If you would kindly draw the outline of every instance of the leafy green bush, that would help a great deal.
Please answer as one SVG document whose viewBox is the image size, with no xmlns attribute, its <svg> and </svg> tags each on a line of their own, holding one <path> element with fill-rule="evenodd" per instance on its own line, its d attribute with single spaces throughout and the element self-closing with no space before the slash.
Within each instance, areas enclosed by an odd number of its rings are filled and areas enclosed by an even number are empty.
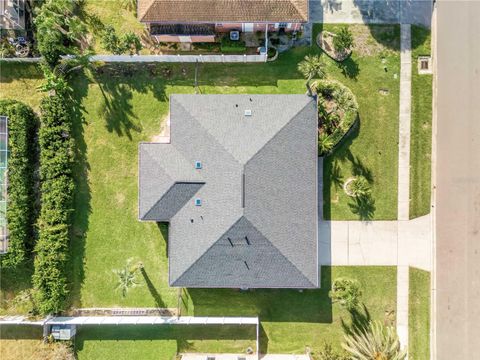
<svg viewBox="0 0 480 360">
<path fill-rule="evenodd" d="M 221 49 L 222 53 L 241 53 L 246 51 L 246 49 L 245 42 L 241 41 L 236 41 L 230 40 L 229 36 L 224 36 L 221 41 Z"/>
<path fill-rule="evenodd" d="M 313 90 L 317 94 L 319 122 L 320 126 L 319 130 L 321 134 L 326 134 L 333 144 L 330 148 L 330 151 L 341 141 L 355 123 L 358 117 L 358 105 L 356 99 L 351 90 L 339 82 L 334 80 L 321 80 L 312 85 Z M 321 153 L 321 155 L 327 155 L 329 151 Z M 323 136 L 321 140 L 326 141 Z"/>
<path fill-rule="evenodd" d="M 102 37 L 102 44 L 104 49 L 116 55 L 120 55 L 126 53 L 127 51 L 132 55 L 138 53 L 142 49 L 142 45 L 140 40 L 138 36 L 134 33 L 130 32 L 125 34 L 121 37 L 118 36 L 112 26 L 107 26 L 104 30 Z"/>
<path fill-rule="evenodd" d="M 358 281 L 351 279 L 343 278 L 335 279 L 332 285 L 332 290 L 328 293 L 333 302 L 337 302 L 344 306 L 349 310 L 351 310 L 357 307 L 359 303 L 360 298 L 362 294 Z"/>
<path fill-rule="evenodd" d="M 333 44 L 336 51 L 341 52 L 351 49 L 353 47 L 354 43 L 353 35 L 347 26 L 342 26 L 340 30 L 333 39 Z"/>
<path fill-rule="evenodd" d="M 85 32 L 85 25 L 76 14 L 76 12 L 79 0 L 47 0 L 40 6 L 36 6 L 36 12 L 34 21 L 36 32 L 36 41 L 37 49 L 51 67 L 55 66 L 58 62 L 61 55 L 68 54 L 78 54 L 78 48 L 71 46 L 74 43 L 81 43 L 83 35 Z"/>
<path fill-rule="evenodd" d="M 36 254 L 34 265 L 33 283 L 37 291 L 37 299 L 39 310 L 42 314 L 56 313 L 62 310 L 68 291 L 67 285 L 66 266 L 68 253 L 70 217 L 72 210 L 72 205 L 74 186 L 72 175 L 73 153 L 73 140 L 71 136 L 71 125 L 67 109 L 68 99 L 62 93 L 58 93 L 54 96 L 46 97 L 42 100 L 41 106 L 42 116 L 39 134 L 40 156 L 41 200 L 42 206 L 38 222 L 39 238 L 35 248 Z"/>
<path fill-rule="evenodd" d="M 8 182 L 7 225 L 9 233 L 9 247 L 8 252 L 0 257 L 1 268 L 15 266 L 24 261 L 33 247 L 33 225 L 35 221 L 34 208 L 34 172 L 35 146 L 34 142 L 37 119 L 31 108 L 20 102 L 7 100 L 1 100 L 0 105 L 0 115 L 8 116 L 8 125 L 9 135 Z"/>
</svg>

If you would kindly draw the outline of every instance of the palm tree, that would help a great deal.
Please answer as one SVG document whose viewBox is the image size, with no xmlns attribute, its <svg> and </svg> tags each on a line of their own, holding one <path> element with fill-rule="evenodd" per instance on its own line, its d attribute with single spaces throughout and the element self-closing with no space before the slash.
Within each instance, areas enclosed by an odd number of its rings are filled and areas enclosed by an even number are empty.
<svg viewBox="0 0 480 360">
<path fill-rule="evenodd" d="M 128 259 L 124 269 L 114 270 L 114 272 L 118 277 L 116 289 L 121 291 L 122 297 L 126 297 L 128 290 L 138 285 L 137 281 L 136 276 L 139 270 L 143 269 L 143 264 L 140 262 L 132 266 L 131 263 L 131 259 Z"/>
<path fill-rule="evenodd" d="M 404 360 L 406 357 L 406 351 L 401 349 L 399 338 L 394 328 L 389 326 L 385 327 L 379 322 L 370 322 L 364 331 L 354 332 L 344 336 L 345 342 L 341 345 L 350 355 L 353 360 Z"/>
<path fill-rule="evenodd" d="M 371 189 L 369 184 L 367 180 L 364 176 L 357 176 L 350 184 L 349 189 L 351 194 L 356 197 L 360 197 L 367 196 L 371 194 Z"/>
<path fill-rule="evenodd" d="M 319 55 L 306 55 L 304 59 L 298 65 L 298 70 L 306 79 L 306 85 L 309 93 L 311 96 L 311 90 L 309 86 L 309 82 L 315 77 L 322 79 L 326 76 L 325 68 L 325 64 L 322 59 Z"/>
<path fill-rule="evenodd" d="M 325 155 L 330 152 L 333 148 L 334 144 L 330 136 L 324 132 L 323 132 L 319 134 L 318 141 L 318 150 L 320 155 Z"/>
</svg>

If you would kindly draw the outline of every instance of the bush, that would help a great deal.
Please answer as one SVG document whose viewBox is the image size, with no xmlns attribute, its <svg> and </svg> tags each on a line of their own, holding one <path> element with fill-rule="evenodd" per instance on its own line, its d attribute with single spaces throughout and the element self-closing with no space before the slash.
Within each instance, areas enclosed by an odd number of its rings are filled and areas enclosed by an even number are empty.
<svg viewBox="0 0 480 360">
<path fill-rule="evenodd" d="M 353 36 L 351 32 L 348 28 L 347 26 L 343 26 L 337 34 L 333 38 L 333 43 L 335 50 L 339 52 L 343 52 L 352 48 L 354 44 Z"/>
<path fill-rule="evenodd" d="M 75 13 L 80 0 L 46 0 L 41 6 L 37 5 L 37 9 L 34 22 L 36 30 L 36 44 L 38 50 L 48 64 L 53 67 L 58 63 L 61 55 L 68 54 L 78 54 L 78 49 L 71 46 L 74 43 L 80 43 L 82 37 L 85 32 L 85 25 Z"/>
<path fill-rule="evenodd" d="M 320 130 L 320 134 L 326 134 L 333 145 L 329 148 L 333 149 L 339 143 L 352 127 L 358 118 L 358 105 L 356 99 L 351 90 L 339 82 L 334 80 L 322 80 L 312 85 L 312 87 L 317 95 Z M 320 154 L 325 156 L 329 151 Z"/>
<path fill-rule="evenodd" d="M 33 226 L 35 222 L 34 205 L 35 201 L 34 192 L 34 174 L 35 146 L 34 142 L 37 119 L 31 108 L 20 102 L 5 100 L 0 102 L 0 115 L 8 116 L 8 125 L 9 135 L 8 182 L 7 225 L 9 233 L 9 247 L 8 252 L 0 257 L 1 268 L 16 266 L 25 260 L 34 246 Z"/>
<path fill-rule="evenodd" d="M 103 33 L 102 40 L 102 44 L 104 49 L 116 55 L 120 55 L 126 53 L 127 51 L 132 55 L 138 53 L 142 49 L 142 45 L 138 36 L 131 32 L 124 34 L 124 36 L 120 38 L 116 33 L 112 26 L 107 26 Z"/>
<path fill-rule="evenodd" d="M 242 53 L 246 51 L 246 49 L 245 42 L 241 41 L 236 41 L 230 40 L 229 36 L 224 36 L 221 41 L 221 49 L 222 53 Z"/>
<path fill-rule="evenodd" d="M 328 293 L 333 302 L 337 302 L 344 306 L 349 310 L 351 310 L 357 307 L 359 303 L 359 300 L 362 294 L 358 281 L 351 279 L 343 278 L 335 279 L 332 285 L 332 290 Z"/>
<path fill-rule="evenodd" d="M 56 313 L 62 310 L 68 293 L 67 283 L 66 266 L 68 254 L 70 216 L 72 212 L 72 206 L 74 186 L 72 175 L 73 153 L 73 141 L 71 137 L 71 125 L 67 110 L 67 99 L 61 92 L 56 95 L 44 98 L 41 105 L 42 116 L 39 134 L 40 157 L 41 197 L 42 206 L 38 222 L 39 238 L 35 248 L 36 254 L 34 265 L 33 283 L 37 291 L 37 301 L 41 314 Z"/>
</svg>

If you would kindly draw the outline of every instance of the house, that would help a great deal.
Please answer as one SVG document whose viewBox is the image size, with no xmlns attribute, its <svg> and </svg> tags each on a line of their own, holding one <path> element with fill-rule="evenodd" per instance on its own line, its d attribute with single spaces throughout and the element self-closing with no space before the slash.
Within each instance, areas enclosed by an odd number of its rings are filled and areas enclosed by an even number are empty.
<svg viewBox="0 0 480 360">
<path fill-rule="evenodd" d="M 0 29 L 11 30 L 23 30 L 25 27 L 25 5 L 24 0 L 0 0 Z"/>
<path fill-rule="evenodd" d="M 316 101 L 305 95 L 172 95 L 170 101 L 171 143 L 140 143 L 139 148 L 139 219 L 143 221 L 168 222 L 169 284 L 176 287 L 273 288 L 315 288 L 319 286 L 317 242 L 317 166 L 318 158 Z"/>
<path fill-rule="evenodd" d="M 160 42 L 214 42 L 216 33 L 228 32 L 234 30 L 245 32 L 286 31 L 286 32 L 299 31 L 303 23 L 308 22 L 308 0 L 138 0 L 137 7 L 137 13 L 139 21 L 147 25 L 151 34 Z"/>
</svg>

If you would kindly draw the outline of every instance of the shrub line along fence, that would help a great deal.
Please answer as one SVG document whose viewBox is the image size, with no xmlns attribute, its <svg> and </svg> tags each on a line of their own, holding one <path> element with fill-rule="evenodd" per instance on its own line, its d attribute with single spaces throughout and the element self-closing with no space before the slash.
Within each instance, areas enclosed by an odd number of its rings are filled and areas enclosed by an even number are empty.
<svg viewBox="0 0 480 360">
<path fill-rule="evenodd" d="M 181 55 L 176 55 L 96 55 L 90 56 L 90 61 L 99 61 L 109 63 L 121 62 L 124 63 L 160 62 L 181 63 L 193 63 L 197 62 L 204 63 L 252 63 L 267 62 L 267 55 L 226 55 L 222 54 L 218 55 Z M 41 61 L 42 57 L 37 57 L 33 58 L 0 58 L 0 61 L 11 62 L 19 62 L 36 63 Z"/>
</svg>

